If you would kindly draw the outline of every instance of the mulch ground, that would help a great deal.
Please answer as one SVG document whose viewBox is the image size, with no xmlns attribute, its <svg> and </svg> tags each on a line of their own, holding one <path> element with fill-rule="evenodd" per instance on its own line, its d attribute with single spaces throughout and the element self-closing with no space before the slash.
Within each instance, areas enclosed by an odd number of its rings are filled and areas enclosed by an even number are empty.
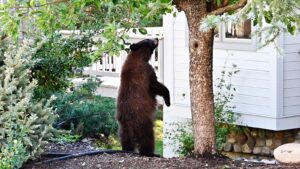
<svg viewBox="0 0 300 169">
<path fill-rule="evenodd" d="M 107 154 L 103 154 L 82 156 L 66 160 L 53 162 L 44 164 L 39 164 L 40 160 L 41 161 L 45 159 L 40 159 L 34 162 L 30 162 L 23 167 L 25 169 L 195 169 L 228 169 L 245 168 L 278 169 L 282 169 L 291 168 L 300 169 L 300 165 L 270 164 L 247 162 L 242 160 L 236 161 L 223 156 L 214 156 L 198 158 L 170 158 L 148 157 L 142 157 L 138 155 L 132 154 L 121 153 L 111 154 Z M 71 145 L 56 145 L 52 143 L 52 144 L 48 146 L 48 151 L 55 150 L 59 150 L 67 152 L 77 152 L 86 148 L 92 150 L 94 149 L 93 146 L 88 143 L 74 143 Z"/>
</svg>

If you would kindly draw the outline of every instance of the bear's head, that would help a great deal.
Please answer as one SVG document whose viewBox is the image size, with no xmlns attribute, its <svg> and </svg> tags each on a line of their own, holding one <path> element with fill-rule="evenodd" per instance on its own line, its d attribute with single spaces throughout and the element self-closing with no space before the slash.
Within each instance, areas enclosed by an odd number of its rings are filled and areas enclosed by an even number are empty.
<svg viewBox="0 0 300 169">
<path fill-rule="evenodd" d="M 158 45 L 159 41 L 156 37 L 155 39 L 146 39 L 138 42 L 131 45 L 130 44 L 130 49 L 132 52 L 136 52 L 141 53 L 142 51 L 142 55 L 140 56 L 144 57 L 143 59 L 147 61 L 150 60 L 152 54 L 155 49 Z"/>
</svg>

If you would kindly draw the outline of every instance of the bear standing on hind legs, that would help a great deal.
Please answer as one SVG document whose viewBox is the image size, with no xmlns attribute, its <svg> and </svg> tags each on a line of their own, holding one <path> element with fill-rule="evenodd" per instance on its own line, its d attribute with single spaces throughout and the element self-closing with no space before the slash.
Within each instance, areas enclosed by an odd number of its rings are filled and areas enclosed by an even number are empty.
<svg viewBox="0 0 300 169">
<path fill-rule="evenodd" d="M 170 107 L 170 99 L 169 90 L 164 85 L 157 81 L 157 78 L 154 70 L 150 64 L 148 63 L 154 50 L 158 45 L 158 39 L 145 39 L 130 46 L 130 52 L 122 68 L 121 77 L 121 81 L 117 101 L 117 112 L 116 117 L 119 123 L 119 133 L 121 141 L 122 149 L 126 151 L 133 151 L 136 147 L 141 155 L 150 156 L 154 156 L 154 135 L 153 126 L 154 114 L 157 102 L 155 97 L 158 95 L 163 97 L 166 105 Z"/>
</svg>

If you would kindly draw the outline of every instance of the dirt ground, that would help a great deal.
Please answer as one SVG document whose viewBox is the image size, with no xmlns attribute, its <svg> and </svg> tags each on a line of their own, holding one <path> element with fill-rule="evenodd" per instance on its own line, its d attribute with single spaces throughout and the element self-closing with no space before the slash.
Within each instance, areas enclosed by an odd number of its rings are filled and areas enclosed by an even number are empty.
<svg viewBox="0 0 300 169">
<path fill-rule="evenodd" d="M 160 158 L 156 157 L 152 158 L 148 157 L 141 157 L 137 155 L 128 154 L 122 153 L 116 154 L 106 154 L 87 156 L 80 157 L 64 161 L 60 161 L 54 162 L 47 164 L 27 164 L 23 169 L 195 169 L 206 169 L 204 168 L 213 169 L 226 169 L 233 168 L 231 169 L 240 168 L 251 168 L 274 169 L 283 169 L 292 168 L 299 169 L 300 165 L 296 166 L 279 164 L 275 164 L 271 165 L 258 163 L 252 163 L 240 161 L 234 161 L 230 159 L 222 157 L 196 158 Z"/>
<path fill-rule="evenodd" d="M 136 154 L 117 153 L 113 154 L 105 154 L 90 155 L 59 161 L 41 164 L 40 162 L 51 158 L 46 158 L 44 157 L 35 161 L 36 162 L 30 161 L 24 165 L 23 169 L 195 169 L 229 169 L 244 168 L 279 169 L 285 169 L 289 168 L 300 169 L 300 165 L 269 164 L 259 163 L 247 162 L 243 160 L 233 160 L 228 158 L 224 156 L 214 156 L 199 158 L 170 158 L 148 157 L 142 157 Z M 46 152 L 72 153 L 72 154 L 81 152 L 86 151 L 91 151 L 95 150 L 95 146 L 93 141 L 86 141 L 82 142 L 64 144 L 50 143 L 45 147 Z"/>
</svg>

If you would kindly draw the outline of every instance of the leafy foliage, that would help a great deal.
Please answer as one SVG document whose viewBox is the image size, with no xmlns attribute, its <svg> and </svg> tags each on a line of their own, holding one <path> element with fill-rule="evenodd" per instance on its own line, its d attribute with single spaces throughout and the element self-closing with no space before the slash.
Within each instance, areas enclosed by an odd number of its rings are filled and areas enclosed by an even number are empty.
<svg viewBox="0 0 300 169">
<path fill-rule="evenodd" d="M 175 144 L 177 147 L 175 151 L 177 153 L 181 156 L 189 156 L 193 154 L 194 150 L 194 139 L 192 129 L 192 124 L 191 121 L 184 123 L 175 123 L 169 124 L 175 127 L 174 128 L 172 131 L 167 131 L 166 133 L 166 137 L 174 142 L 172 143 Z"/>
<path fill-rule="evenodd" d="M 75 135 L 77 134 L 73 135 L 68 133 L 63 133 L 65 134 L 61 134 L 56 137 L 52 138 L 51 141 L 56 142 L 61 144 L 66 143 L 73 143 L 79 141 L 81 137 L 80 135 Z"/>
<path fill-rule="evenodd" d="M 39 30 L 44 34 L 48 35 L 58 30 L 66 29 L 73 30 L 89 31 L 100 36 L 98 47 L 99 53 L 108 52 L 112 55 L 118 53 L 120 50 L 125 48 L 123 39 L 127 38 L 126 33 L 130 28 L 140 28 L 136 29 L 143 34 L 147 33 L 143 27 L 157 25 L 162 19 L 162 13 L 169 12 L 173 9 L 169 0 L 159 0 L 151 2 L 146 0 L 139 1 L 131 0 L 51 0 L 47 1 L 43 0 L 26 0 L 24 1 L 10 1 L 5 4 L 0 4 L 0 9 L 1 13 L 0 18 L 1 31 L 10 36 L 18 39 L 22 24 L 26 23 L 30 29 L 23 29 L 23 35 L 26 36 L 31 34 L 33 28 Z"/>
<path fill-rule="evenodd" d="M 158 119 L 159 120 L 155 120 L 154 134 L 155 136 L 155 153 L 156 153 L 162 156 L 163 154 L 163 121 Z"/>
<path fill-rule="evenodd" d="M 290 33 L 290 34 L 294 35 L 300 27 L 300 15 L 299 11 L 300 5 L 300 0 L 252 0 L 247 3 L 242 9 L 234 12 L 224 14 L 220 16 L 209 15 L 206 19 L 203 20 L 201 24 L 200 29 L 207 30 L 217 26 L 221 23 L 230 21 L 234 23 L 251 18 L 253 21 L 254 26 L 256 26 L 256 31 L 252 34 L 259 37 L 262 43 L 262 47 L 274 41 L 281 31 L 283 30 Z M 237 3 L 236 0 L 233 4 Z"/>
<path fill-rule="evenodd" d="M 160 120 L 163 121 L 163 111 L 162 107 L 158 107 L 155 113 L 155 118 L 156 120 Z"/>
<path fill-rule="evenodd" d="M 92 59 L 90 58 L 90 54 L 93 43 L 89 35 L 80 35 L 68 37 L 63 37 L 57 34 L 52 36 L 45 42 L 43 44 L 34 55 L 33 59 L 37 60 L 37 62 L 32 69 L 32 77 L 38 80 L 38 86 L 35 90 L 35 98 L 48 98 L 55 92 L 59 91 L 63 91 L 69 87 L 70 87 L 71 83 L 68 78 L 74 75 L 74 70 L 79 69 L 91 63 Z"/>
<path fill-rule="evenodd" d="M 235 107 L 230 104 L 230 102 L 233 98 L 234 97 L 233 93 L 236 89 L 232 87 L 231 80 L 233 75 L 239 72 L 236 65 L 232 65 L 232 70 L 228 71 L 223 70 L 220 77 L 216 79 L 214 88 L 215 92 L 214 97 L 214 102 L 215 106 L 214 108 L 215 118 L 216 138 L 216 142 L 218 149 L 220 149 L 222 145 L 222 144 L 226 142 L 226 138 L 230 131 L 232 130 L 236 130 L 238 128 L 233 124 L 235 123 L 238 117 L 233 111 Z"/>
<path fill-rule="evenodd" d="M 122 148 L 117 136 L 116 135 L 112 135 L 108 137 L 106 137 L 104 136 L 99 139 L 98 140 L 96 143 L 97 147 L 101 149 L 106 149 L 121 150 Z"/>
<path fill-rule="evenodd" d="M 115 100 L 111 98 L 107 98 L 99 96 L 94 95 L 96 88 L 101 84 L 97 81 L 89 79 L 87 83 L 83 84 L 73 91 L 67 93 L 61 92 L 56 94 L 57 98 L 53 105 L 57 110 L 57 112 L 60 116 L 59 120 L 57 121 L 55 127 L 62 129 L 71 130 L 72 134 L 82 135 L 83 137 L 87 136 L 91 137 L 95 137 L 98 135 L 103 134 L 107 137 L 113 134 L 117 134 L 117 125 L 114 117 L 115 111 Z"/>
<path fill-rule="evenodd" d="M 51 137 L 57 132 L 52 126 L 56 118 L 56 116 L 50 104 L 54 99 L 52 96 L 48 101 L 41 100 L 37 102 L 33 100 L 33 93 L 36 86 L 36 80 L 29 80 L 29 66 L 32 65 L 30 59 L 37 49 L 32 47 L 30 41 L 24 41 L 24 44 L 17 47 L 10 45 L 8 49 L 4 53 L 4 64 L 0 70 L 0 160 L 1 158 L 0 168 L 17 168 L 21 167 L 23 163 L 29 159 L 33 159 L 37 156 L 41 154 L 42 150 L 41 148 L 47 141 Z"/>
</svg>

